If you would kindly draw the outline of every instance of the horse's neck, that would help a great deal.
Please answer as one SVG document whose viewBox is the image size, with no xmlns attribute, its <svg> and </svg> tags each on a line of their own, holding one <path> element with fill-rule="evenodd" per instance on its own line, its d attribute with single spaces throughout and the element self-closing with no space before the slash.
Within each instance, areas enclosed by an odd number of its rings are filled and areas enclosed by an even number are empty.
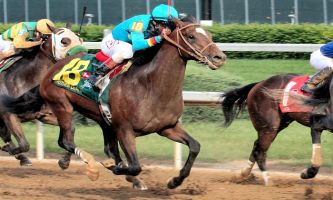
<svg viewBox="0 0 333 200">
<path fill-rule="evenodd" d="M 30 79 L 28 80 L 33 80 L 33 82 L 38 82 L 41 80 L 48 70 L 48 69 L 52 67 L 53 65 L 52 61 L 40 50 L 39 50 L 33 58 L 22 58 L 21 62 L 16 66 L 16 70 L 19 77 Z M 30 78 L 33 77 L 33 79 Z"/>
<path fill-rule="evenodd" d="M 145 79 L 149 79 L 149 85 L 155 88 L 158 88 L 159 91 L 167 95 L 168 91 L 172 93 L 182 90 L 183 82 L 184 81 L 186 61 L 183 60 L 180 56 L 177 48 L 168 43 L 164 43 L 154 58 L 151 62 L 142 67 L 145 73 L 143 75 Z"/>
</svg>

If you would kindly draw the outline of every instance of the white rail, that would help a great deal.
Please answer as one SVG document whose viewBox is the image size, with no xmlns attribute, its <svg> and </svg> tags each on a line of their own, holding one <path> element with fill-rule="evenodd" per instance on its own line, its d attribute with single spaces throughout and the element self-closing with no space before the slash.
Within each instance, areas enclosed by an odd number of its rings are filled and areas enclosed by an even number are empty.
<svg viewBox="0 0 333 200">
<path fill-rule="evenodd" d="M 242 51 L 263 52 L 311 52 L 317 49 L 324 44 L 283 44 L 261 43 L 216 43 L 219 48 L 224 51 Z M 100 42 L 84 42 L 84 46 L 88 48 L 89 49 L 100 49 Z"/>
</svg>

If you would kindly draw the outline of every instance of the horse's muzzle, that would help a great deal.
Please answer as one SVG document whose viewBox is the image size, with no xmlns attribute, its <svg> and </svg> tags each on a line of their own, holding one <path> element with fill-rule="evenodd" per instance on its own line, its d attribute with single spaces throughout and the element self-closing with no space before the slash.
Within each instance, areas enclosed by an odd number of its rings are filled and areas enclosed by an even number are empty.
<svg viewBox="0 0 333 200">
<path fill-rule="evenodd" d="M 215 70 L 221 67 L 225 64 L 226 60 L 226 55 L 224 53 L 220 53 L 220 54 L 213 56 L 212 56 L 208 58 L 210 62 L 211 63 L 208 63 L 210 69 Z"/>
</svg>

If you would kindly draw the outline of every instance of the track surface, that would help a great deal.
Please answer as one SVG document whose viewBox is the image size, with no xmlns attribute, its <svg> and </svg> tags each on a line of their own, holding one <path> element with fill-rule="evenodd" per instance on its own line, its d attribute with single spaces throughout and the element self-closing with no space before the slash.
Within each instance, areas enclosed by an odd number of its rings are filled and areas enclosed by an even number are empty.
<svg viewBox="0 0 333 200">
<path fill-rule="evenodd" d="M 241 182 L 237 180 L 238 171 L 194 168 L 190 176 L 179 188 L 172 190 L 166 189 L 166 183 L 169 178 L 178 174 L 178 172 L 170 168 L 149 166 L 144 166 L 140 178 L 145 181 L 149 189 L 145 191 L 139 191 L 132 189 L 131 184 L 125 181 L 124 177 L 114 175 L 100 165 L 100 178 L 94 182 L 90 181 L 85 174 L 85 165 L 80 162 L 76 162 L 72 163 L 69 169 L 64 171 L 59 168 L 54 160 L 45 162 L 34 161 L 33 167 L 20 167 L 17 161 L 9 160 L 1 160 L 0 179 L 0 199 L 10 200 L 25 199 L 33 200 L 36 199 L 44 200 L 48 199 L 69 200 L 79 199 L 82 200 L 127 199 L 203 199 L 211 200 L 220 199 L 230 199 L 237 200 L 254 199 L 258 200 L 265 199 L 303 199 L 319 199 L 328 200 L 333 199 L 333 179 L 327 176 L 319 176 L 313 180 L 301 180 L 296 174 L 284 173 L 272 173 L 271 176 L 274 181 L 274 186 L 263 186 L 260 174 L 256 174 L 251 179 Z"/>
</svg>

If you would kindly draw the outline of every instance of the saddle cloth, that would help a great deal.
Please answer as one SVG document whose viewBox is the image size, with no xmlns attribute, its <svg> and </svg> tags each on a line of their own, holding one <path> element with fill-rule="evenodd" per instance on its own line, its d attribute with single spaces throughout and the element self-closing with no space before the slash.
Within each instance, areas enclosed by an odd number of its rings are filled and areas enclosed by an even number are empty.
<svg viewBox="0 0 333 200">
<path fill-rule="evenodd" d="M 104 63 L 100 61 L 92 54 L 86 54 L 79 58 L 75 58 L 65 65 L 60 72 L 56 73 L 53 77 L 53 83 L 58 86 L 73 92 L 79 95 L 94 101 L 98 103 L 99 97 L 99 91 L 94 90 L 92 83 L 88 80 L 91 75 L 93 75 L 95 70 Z M 108 73 L 109 79 L 113 79 L 119 74 L 123 72 L 122 67 L 125 65 L 119 65 L 110 73 Z"/>
<path fill-rule="evenodd" d="M 310 94 L 306 93 L 304 93 L 301 89 L 302 85 L 311 77 L 307 76 L 296 76 L 288 82 L 286 86 L 283 91 L 282 97 L 282 101 L 279 104 L 279 105 L 281 112 L 285 113 L 290 112 L 310 112 L 314 109 L 313 108 L 312 106 L 307 106 L 303 104 L 298 100 L 291 96 L 290 93 L 295 93 L 299 95 L 307 96 L 311 96 Z"/>
<path fill-rule="evenodd" d="M 21 59 L 24 56 L 12 56 L 14 57 L 5 58 L 4 60 L 0 61 L 0 73 L 6 70 L 11 66 L 17 61 Z"/>
</svg>

